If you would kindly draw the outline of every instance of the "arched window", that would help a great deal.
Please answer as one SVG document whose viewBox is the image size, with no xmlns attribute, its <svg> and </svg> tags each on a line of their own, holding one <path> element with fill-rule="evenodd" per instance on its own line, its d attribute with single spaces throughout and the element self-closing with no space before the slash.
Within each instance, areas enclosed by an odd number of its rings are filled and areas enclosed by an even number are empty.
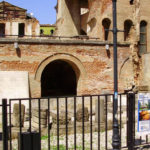
<svg viewBox="0 0 150 150">
<path fill-rule="evenodd" d="M 124 23 L 124 32 L 125 30 L 124 35 L 124 41 L 125 41 L 130 38 L 131 28 L 132 30 L 133 22 L 130 20 L 126 20 Z"/>
<path fill-rule="evenodd" d="M 104 32 L 104 40 L 107 41 L 108 39 L 109 33 L 108 29 L 109 30 L 111 22 L 108 18 L 104 19 L 103 18 L 102 24 Z"/>
<path fill-rule="evenodd" d="M 140 42 L 139 53 L 141 54 L 146 53 L 147 49 L 147 22 L 145 21 L 141 21 L 140 26 Z"/>
</svg>

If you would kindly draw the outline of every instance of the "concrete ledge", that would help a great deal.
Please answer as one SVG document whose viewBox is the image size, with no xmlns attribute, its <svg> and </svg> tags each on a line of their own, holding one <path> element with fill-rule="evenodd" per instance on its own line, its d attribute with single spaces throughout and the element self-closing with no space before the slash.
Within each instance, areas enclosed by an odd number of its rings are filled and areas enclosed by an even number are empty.
<svg viewBox="0 0 150 150">
<path fill-rule="evenodd" d="M 111 47 L 113 44 L 112 42 L 104 41 L 97 40 L 93 39 L 71 39 L 73 38 L 68 39 L 60 38 L 61 39 L 57 38 L 59 39 L 52 38 L 54 39 L 50 38 L 46 38 L 40 37 L 42 38 L 38 37 L 39 38 L 35 37 L 37 38 L 0 38 L 0 44 L 12 43 L 17 42 L 23 44 L 23 43 L 26 44 L 52 44 L 69 45 L 79 45 L 77 44 L 84 45 L 91 45 L 106 46 L 104 45 L 109 44 Z M 130 45 L 130 43 L 126 42 L 118 42 L 118 46 L 129 47 Z"/>
</svg>

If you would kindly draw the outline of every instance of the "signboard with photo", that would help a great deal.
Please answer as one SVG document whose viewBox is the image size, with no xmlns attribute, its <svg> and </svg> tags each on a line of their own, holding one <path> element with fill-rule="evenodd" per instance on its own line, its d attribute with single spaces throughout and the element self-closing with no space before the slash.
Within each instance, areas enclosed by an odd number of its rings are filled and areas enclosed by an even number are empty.
<svg viewBox="0 0 150 150">
<path fill-rule="evenodd" d="M 138 96 L 138 132 L 150 132 L 150 93 L 139 93 Z"/>
</svg>

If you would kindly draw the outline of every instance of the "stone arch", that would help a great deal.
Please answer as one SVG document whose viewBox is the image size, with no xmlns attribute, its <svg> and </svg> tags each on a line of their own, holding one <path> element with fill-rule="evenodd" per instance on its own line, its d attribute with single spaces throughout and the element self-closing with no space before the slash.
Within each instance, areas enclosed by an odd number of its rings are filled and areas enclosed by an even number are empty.
<svg viewBox="0 0 150 150">
<path fill-rule="evenodd" d="M 129 57 L 127 57 L 123 62 L 121 66 L 120 65 L 119 74 L 119 79 L 121 83 L 122 87 L 122 90 L 128 89 L 132 89 L 131 88 L 134 84 L 134 77 L 133 66 L 132 59 Z"/>
<path fill-rule="evenodd" d="M 77 95 L 82 94 L 82 88 L 84 84 L 84 80 L 85 80 L 87 75 L 86 74 L 85 68 L 84 67 L 80 60 L 73 56 L 73 55 L 61 53 L 58 53 L 53 55 L 49 57 L 48 57 L 40 63 L 40 64 L 36 72 L 35 76 L 35 80 L 39 82 L 41 82 L 41 79 L 42 73 L 47 65 L 54 61 L 59 60 L 66 62 L 72 67 L 76 75 L 77 87 Z"/>
</svg>

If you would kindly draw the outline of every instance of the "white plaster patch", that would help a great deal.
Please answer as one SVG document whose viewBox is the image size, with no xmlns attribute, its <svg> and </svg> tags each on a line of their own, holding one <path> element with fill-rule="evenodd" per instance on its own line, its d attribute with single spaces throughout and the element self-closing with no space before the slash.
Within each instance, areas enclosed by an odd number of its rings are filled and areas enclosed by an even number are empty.
<svg viewBox="0 0 150 150">
<path fill-rule="evenodd" d="M 16 98 L 28 98 L 29 96 L 29 91 L 28 76 L 28 72 L 24 71 L 0 71 L 0 97 L 1 101 L 0 99 L 0 104 L 2 103 L 2 99 L 5 98 L 9 99 Z M 21 105 L 22 104 L 24 104 L 27 109 L 28 107 L 28 101 L 22 101 Z M 18 103 L 18 101 L 15 101 L 11 104 L 13 105 L 14 103 Z"/>
</svg>

